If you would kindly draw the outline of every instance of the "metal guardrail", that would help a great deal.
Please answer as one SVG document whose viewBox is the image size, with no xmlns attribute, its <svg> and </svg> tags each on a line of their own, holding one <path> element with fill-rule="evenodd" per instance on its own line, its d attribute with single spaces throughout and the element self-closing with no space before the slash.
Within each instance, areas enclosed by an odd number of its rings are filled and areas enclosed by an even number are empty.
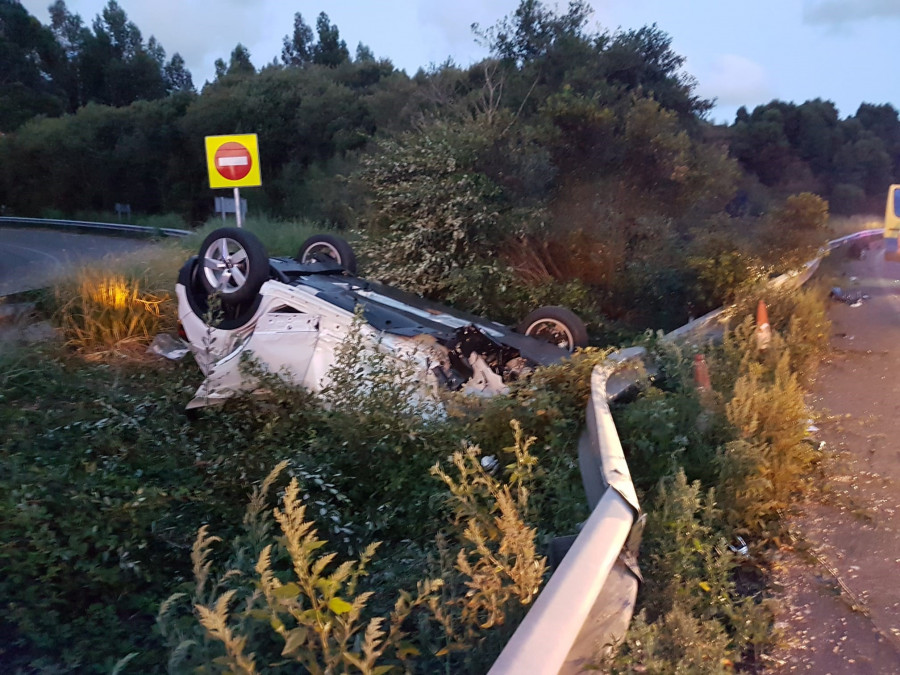
<svg viewBox="0 0 900 675">
<path fill-rule="evenodd" d="M 853 241 L 875 238 L 882 236 L 883 228 L 876 228 L 862 231 L 841 237 L 830 241 L 820 249 L 820 253 L 815 259 L 804 264 L 801 269 L 785 273 L 771 280 L 770 284 L 774 287 L 781 287 L 789 284 L 794 287 L 802 286 L 812 277 L 817 270 L 825 253 L 836 249 Z M 721 324 L 729 318 L 730 307 L 724 307 L 715 310 L 668 333 L 662 339 L 666 342 L 673 342 L 701 338 L 714 331 L 716 326 Z"/>
<path fill-rule="evenodd" d="M 20 225 L 28 227 L 43 227 L 80 230 L 96 230 L 149 237 L 161 235 L 181 237 L 191 235 L 191 231 L 171 228 L 157 228 L 126 224 L 105 223 L 85 221 L 12 217 L 0 217 L 0 226 L 7 225 Z"/>
<path fill-rule="evenodd" d="M 628 378 L 620 375 L 644 355 L 643 348 L 630 348 L 613 354 L 607 362 L 595 368 L 591 381 L 591 395 L 587 408 L 586 428 L 579 442 L 579 462 L 586 494 L 592 511 L 573 544 L 490 670 L 488 675 L 566 675 L 595 670 L 599 648 L 610 645 L 625 634 L 632 616 L 640 575 L 637 563 L 637 552 L 644 521 L 608 403 L 639 380 L 633 371 Z M 800 287 L 813 276 L 826 252 L 851 242 L 881 236 L 882 228 L 864 231 L 829 241 L 816 258 L 801 269 L 781 275 L 769 283 L 774 286 Z M 728 308 L 720 308 L 669 333 L 662 339 L 669 341 L 696 339 L 715 331 L 728 315 Z"/>
<path fill-rule="evenodd" d="M 589 666 L 598 653 L 597 648 L 623 636 L 631 618 L 640 579 L 636 558 L 643 522 L 639 505 L 608 403 L 634 383 L 635 378 L 613 380 L 615 374 L 632 365 L 646 353 L 641 347 L 618 352 L 591 374 L 591 396 L 587 408 L 587 424 L 579 443 L 579 462 L 586 493 L 592 512 L 578 536 L 489 672 L 491 675 L 576 673 Z"/>
</svg>

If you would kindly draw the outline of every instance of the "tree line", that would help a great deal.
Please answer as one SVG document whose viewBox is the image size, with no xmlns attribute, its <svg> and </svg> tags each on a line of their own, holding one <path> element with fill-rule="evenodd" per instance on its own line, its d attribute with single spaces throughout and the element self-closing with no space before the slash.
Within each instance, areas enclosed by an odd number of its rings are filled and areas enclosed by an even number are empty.
<svg viewBox="0 0 900 675">
<path fill-rule="evenodd" d="M 731 151 L 745 169 L 764 186 L 782 191 L 812 191 L 827 198 L 833 212 L 847 215 L 861 212 L 878 213 L 883 207 L 887 186 L 900 180 L 900 123 L 897 110 L 890 104 L 862 103 L 854 115 L 841 120 L 833 102 L 817 99 L 799 104 L 777 101 L 757 107 L 750 113 L 743 107 L 738 110 L 734 124 L 729 129 Z"/>
<path fill-rule="evenodd" d="M 255 133 L 259 136 L 263 188 L 245 191 L 252 210 L 287 219 L 305 218 L 360 232 L 373 272 L 404 287 L 501 315 L 538 302 L 586 306 L 599 323 L 638 325 L 667 325 L 721 301 L 736 285 L 795 254 L 805 237 L 823 224 L 823 197 L 841 214 L 879 207 L 888 183 L 900 181 L 900 123 L 894 107 L 863 104 L 855 115 L 841 120 L 832 103 L 816 100 L 799 105 L 778 102 L 739 112 L 733 125 L 712 126 L 705 118 L 713 103 L 698 96 L 668 35 L 655 25 L 616 31 L 590 28 L 588 4 L 575 0 L 562 12 L 530 0 L 493 26 L 472 28 L 491 53 L 483 61 L 464 68 L 450 61 L 408 75 L 360 43 L 352 56 L 338 29 L 323 11 L 312 26 L 298 13 L 284 38 L 280 57 L 258 69 L 242 44 L 216 63 L 216 77 L 197 91 L 178 53 L 169 60 L 155 38 L 146 41 L 115 0 L 111 0 L 89 28 L 59 0 L 51 7 L 51 26 L 43 26 L 15 0 L 0 0 L 0 32 L 17 40 L 0 42 L 0 71 L 5 79 L 0 101 L 0 203 L 8 214 L 33 215 L 111 211 L 115 203 L 130 203 L 135 213 L 176 213 L 189 222 L 203 222 L 213 209 L 201 139 L 208 134 Z M 503 288 L 503 297 L 490 298 L 491 289 Z"/>
</svg>

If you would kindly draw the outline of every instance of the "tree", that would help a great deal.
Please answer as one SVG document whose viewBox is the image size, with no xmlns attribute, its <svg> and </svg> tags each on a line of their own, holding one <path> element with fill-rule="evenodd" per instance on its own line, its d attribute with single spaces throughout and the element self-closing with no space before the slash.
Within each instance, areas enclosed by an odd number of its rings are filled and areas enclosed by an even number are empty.
<svg viewBox="0 0 900 675">
<path fill-rule="evenodd" d="M 103 38 L 108 42 L 113 54 L 116 58 L 128 61 L 134 59 L 138 53 L 143 50 L 143 41 L 140 31 L 133 22 L 128 21 L 125 11 L 121 8 L 115 0 L 109 0 L 99 16 L 94 21 L 93 26 L 95 35 L 98 39 Z"/>
<path fill-rule="evenodd" d="M 146 53 L 158 66 L 162 71 L 165 66 L 165 59 L 166 55 L 165 50 L 158 42 L 155 37 L 151 35 L 146 46 Z"/>
<path fill-rule="evenodd" d="M 165 74 L 166 88 L 169 93 L 188 91 L 194 91 L 194 87 L 190 71 L 186 69 L 184 61 L 180 54 L 176 52 L 164 69 Z"/>
<path fill-rule="evenodd" d="M 797 108 L 792 123 L 787 125 L 786 132 L 790 141 L 797 151 L 798 156 L 809 163 L 810 167 L 815 174 L 822 174 L 830 171 L 834 155 L 841 142 L 840 124 L 837 110 L 832 102 L 817 99 L 803 103 Z"/>
<path fill-rule="evenodd" d="M 712 102 L 696 97 L 692 93 L 697 83 L 692 77 L 680 72 L 685 60 L 683 56 L 677 54 L 671 49 L 672 38 L 654 24 L 633 30 L 616 33 L 607 47 L 602 52 L 601 65 L 606 81 L 615 87 L 620 87 L 628 91 L 638 91 L 657 100 L 663 107 L 676 111 L 685 121 L 712 108 Z"/>
<path fill-rule="evenodd" d="M 336 25 L 331 24 L 326 12 L 321 12 L 317 19 L 316 25 L 318 36 L 318 42 L 313 48 L 313 63 L 334 67 L 349 60 L 349 53 L 345 41 L 340 39 L 339 31 Z"/>
<path fill-rule="evenodd" d="M 762 183 L 768 186 L 773 186 L 780 181 L 793 153 L 785 131 L 784 116 L 776 100 L 765 106 L 757 106 L 747 119 L 742 119 L 732 127 L 731 151 L 744 167 L 757 175 Z"/>
<path fill-rule="evenodd" d="M 152 35 L 145 46 L 140 29 L 128 17 L 116 0 L 110 0 L 92 23 L 92 30 L 85 27 L 80 16 L 69 12 L 63 0 L 57 0 L 50 6 L 51 30 L 64 56 L 61 66 L 58 70 L 57 80 L 67 95 L 68 111 L 73 112 L 90 101 L 115 106 L 126 106 L 138 100 L 150 100 L 165 97 L 170 91 L 166 73 L 165 49 Z"/>
<path fill-rule="evenodd" d="M 369 47 L 361 42 L 359 42 L 356 49 L 355 62 L 361 62 L 370 63 L 376 60 L 373 52 Z"/>
<path fill-rule="evenodd" d="M 892 170 L 895 178 L 900 176 L 900 120 L 898 120 L 898 111 L 890 104 L 877 105 L 864 103 L 858 108 L 855 118 L 861 123 L 862 127 L 875 135 L 883 142 L 885 150 L 893 159 Z"/>
<path fill-rule="evenodd" d="M 503 60 L 514 63 L 519 66 L 547 55 L 555 44 L 567 38 L 584 39 L 583 29 L 591 12 L 590 8 L 584 0 L 570 0 L 568 12 L 563 15 L 558 15 L 546 8 L 540 0 L 522 0 L 513 15 L 502 20 L 495 26 L 485 31 L 481 31 L 476 23 L 472 28 L 491 48 L 493 55 Z"/>
<path fill-rule="evenodd" d="M 301 13 L 297 12 L 294 16 L 294 27 L 292 35 L 283 37 L 282 61 L 286 66 L 293 67 L 306 65 L 312 61 L 314 45 L 314 38 L 312 29 L 303 19 Z"/>
<path fill-rule="evenodd" d="M 873 133 L 866 131 L 856 140 L 845 143 L 834 156 L 834 178 L 837 183 L 855 185 L 862 188 L 867 195 L 882 195 L 891 183 L 892 175 L 892 162 L 882 140 Z"/>
<path fill-rule="evenodd" d="M 67 112 L 73 112 L 86 101 L 81 75 L 81 60 L 86 42 L 91 38 L 91 33 L 84 25 L 80 16 L 69 12 L 63 0 L 56 0 L 49 8 L 51 22 L 50 27 L 53 34 L 63 51 L 64 60 L 58 77 L 60 84 L 67 94 Z"/>
<path fill-rule="evenodd" d="M 56 80 L 65 57 L 55 40 L 53 33 L 28 14 L 20 4 L 11 0 L 0 0 L 0 132 L 10 131 L 37 114 L 56 116 L 64 112 L 66 95 Z"/>
<path fill-rule="evenodd" d="M 249 50 L 239 42 L 231 53 L 226 75 L 251 75 L 256 73 L 256 69 L 251 62 Z"/>
</svg>

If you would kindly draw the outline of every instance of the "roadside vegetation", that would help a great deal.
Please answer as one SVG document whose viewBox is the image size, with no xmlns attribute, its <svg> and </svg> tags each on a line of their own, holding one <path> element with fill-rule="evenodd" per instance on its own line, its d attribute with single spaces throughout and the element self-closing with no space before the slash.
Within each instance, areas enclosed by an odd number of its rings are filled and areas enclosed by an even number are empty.
<svg viewBox="0 0 900 675">
<path fill-rule="evenodd" d="M 383 361 L 362 367 L 359 340 L 347 340 L 332 387 L 318 396 L 292 389 L 262 372 L 269 395 L 242 398 L 189 418 L 182 409 L 202 377 L 191 362 L 171 363 L 141 354 L 153 332 L 144 322 L 173 326 L 174 303 L 142 300 L 144 273 L 111 270 L 48 294 L 43 307 L 61 326 L 64 342 L 24 348 L 4 355 L 2 382 L 2 590 L 7 602 L 3 662 L 18 667 L 106 672 L 118 662 L 136 672 L 191 670 L 201 665 L 288 672 L 300 664 L 409 668 L 414 672 L 486 670 L 548 574 L 544 552 L 551 537 L 574 533 L 587 514 L 575 453 L 589 393 L 590 372 L 607 352 L 591 348 L 560 365 L 540 370 L 503 398 L 451 402 L 449 419 L 427 421 L 399 390 L 386 397 L 378 384 L 400 375 Z M 780 537 L 779 513 L 803 483 L 817 452 L 806 439 L 807 418 L 798 377 L 809 377 L 828 342 L 821 292 L 775 293 L 756 287 L 739 294 L 734 324 L 721 345 L 702 348 L 711 371 L 712 389 L 698 391 L 692 380 L 693 352 L 644 337 L 663 370 L 663 382 L 614 412 L 648 522 L 640 557 L 645 579 L 634 627 L 614 655 L 596 657 L 614 671 L 670 672 L 680 662 L 710 673 L 755 668 L 774 638 L 766 600 L 766 553 Z M 746 312 L 764 296 L 775 331 L 766 350 L 758 350 L 755 327 Z M 365 369 L 378 381 L 361 386 L 357 375 Z M 128 325 L 139 329 L 133 336 L 111 342 Z M 323 636 L 323 620 L 341 628 Z M 123 297 L 134 304 L 114 312 Z"/>
<path fill-rule="evenodd" d="M 587 514 L 573 452 L 587 395 L 584 375 L 571 382 L 566 373 L 588 372 L 602 354 L 589 353 L 496 402 L 470 402 L 467 415 L 429 423 L 404 400 L 353 394 L 360 381 L 345 378 L 323 395 L 352 404 L 327 410 L 306 392 L 287 389 L 271 376 L 269 397 L 240 399 L 189 420 L 182 408 L 201 378 L 193 364 L 111 355 L 102 339 L 93 348 L 107 355 L 103 360 L 75 355 L 65 345 L 40 345 L 5 354 L 2 372 L 2 444 L 0 588 L 6 601 L 2 661 L 7 667 L 106 672 L 121 658 L 133 653 L 129 666 L 134 672 L 159 672 L 169 660 L 177 671 L 229 655 L 233 664 L 255 652 L 260 668 L 279 662 L 281 651 L 300 660 L 361 658 L 358 644 L 335 635 L 332 656 L 317 651 L 318 638 L 303 612 L 322 603 L 327 615 L 350 626 L 371 626 L 373 643 L 385 648 L 371 616 L 385 616 L 390 648 L 378 663 L 416 662 L 418 671 L 481 669 L 496 651 L 471 648 L 490 644 L 497 650 L 544 578 L 543 548 L 550 536 L 571 532 Z M 278 503 L 282 529 L 304 543 L 287 546 L 274 534 L 272 507 Z M 387 619 L 398 597 L 409 603 L 412 616 Z M 487 454 L 497 459 L 498 471 L 488 474 L 479 460 Z M 360 357 L 351 339 L 343 366 Z M 260 597 L 253 579 L 262 573 L 268 592 Z M 242 658 L 234 652 L 237 639 L 250 641 Z M 327 564 L 333 555 L 354 563 L 351 567 Z M 282 478 L 260 484 L 276 466 Z M 230 629 L 209 627 L 231 615 Z M 528 414 L 536 398 L 543 407 L 541 415 Z M 309 628 L 309 644 L 300 638 L 302 626 Z M 155 627 L 162 601 L 181 592 L 167 603 Z M 258 558 L 267 545 L 267 564 Z"/>
<path fill-rule="evenodd" d="M 639 612 L 625 641 L 596 662 L 615 672 L 754 672 L 774 638 L 767 604 L 766 555 L 781 537 L 780 513 L 802 487 L 818 452 L 809 442 L 802 388 L 828 344 L 822 292 L 777 293 L 761 290 L 769 276 L 810 258 L 824 240 L 850 226 L 829 219 L 829 198 L 841 214 L 871 207 L 895 176 L 897 111 L 869 104 L 842 122 L 828 102 L 774 103 L 740 115 L 732 127 L 712 128 L 668 36 L 655 26 L 611 32 L 589 27 L 587 6 L 576 0 L 563 15 L 534 0 L 523 0 L 512 16 L 479 32 L 492 56 L 468 69 L 448 63 L 408 76 L 360 45 L 353 59 L 324 12 L 312 30 L 298 13 L 280 62 L 257 70 L 240 44 L 198 94 L 178 60 L 144 39 L 114 1 L 90 29 L 58 1 L 51 26 L 8 33 L 37 43 L 11 70 L 20 85 L 0 95 L 0 201 L 6 214 L 102 218 L 118 202 L 130 203 L 142 225 L 196 228 L 195 236 L 161 245 L 156 253 L 85 271 L 39 298 L 38 310 L 58 327 L 63 340 L 0 353 L 0 634 L 0 664 L 12 672 L 287 672 L 344 669 L 371 672 L 485 672 L 549 573 L 544 553 L 552 537 L 574 534 L 588 514 L 575 456 L 593 368 L 614 344 L 645 343 L 659 364 L 663 379 L 613 411 L 647 520 L 641 556 L 644 577 Z M 446 419 L 422 414 L 392 382 L 404 373 L 383 362 L 363 364 L 358 342 L 347 340 L 332 387 L 314 397 L 259 371 L 268 395 L 239 398 L 188 417 L 183 408 L 202 379 L 193 362 L 165 362 L 143 352 L 153 335 L 175 328 L 174 278 L 213 227 L 200 138 L 206 134 L 258 132 L 266 186 L 249 194 L 251 228 L 274 255 L 293 255 L 308 235 L 330 228 L 349 238 L 360 253 L 361 274 L 512 324 L 538 305 L 565 304 L 588 321 L 594 346 L 513 386 L 509 395 L 486 400 L 453 399 Z M 722 344 L 682 349 L 661 342 L 657 334 L 727 302 L 737 307 Z M 760 298 L 767 302 L 773 335 L 761 350 L 751 317 Z M 113 74 L 148 77 L 155 94 L 142 101 Z M 712 386 L 698 391 L 691 374 L 697 352 L 707 360 Z M 21 4 L 0 0 L 0 27 L 28 17 Z"/>
<path fill-rule="evenodd" d="M 663 375 L 662 383 L 613 412 L 633 478 L 648 518 L 641 550 L 641 564 L 645 579 L 639 598 L 641 608 L 623 644 L 605 664 L 613 672 L 669 673 L 674 672 L 725 673 L 740 670 L 754 672 L 764 666 L 764 654 L 776 641 L 766 584 L 768 555 L 779 547 L 784 525 L 781 515 L 804 489 L 820 454 L 807 432 L 810 418 L 801 384 L 813 375 L 828 346 L 829 325 L 824 308 L 825 291 L 816 287 L 796 292 L 775 292 L 758 287 L 738 298 L 731 326 L 721 343 L 696 349 L 661 344 L 655 349 Z M 744 310 L 763 298 L 768 304 L 773 333 L 762 349 L 754 316 Z M 698 353 L 708 366 L 711 387 L 697 387 L 693 371 Z"/>
</svg>

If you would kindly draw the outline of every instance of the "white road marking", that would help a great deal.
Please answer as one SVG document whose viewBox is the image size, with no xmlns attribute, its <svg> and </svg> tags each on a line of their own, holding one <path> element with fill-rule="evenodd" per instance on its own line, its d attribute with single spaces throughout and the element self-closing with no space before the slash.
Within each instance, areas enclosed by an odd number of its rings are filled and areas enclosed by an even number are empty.
<svg viewBox="0 0 900 675">
<path fill-rule="evenodd" d="M 3 243 L 2 246 L 8 248 L 16 248 L 25 251 L 44 256 L 53 261 L 55 265 L 59 266 L 62 265 L 62 261 L 51 254 L 40 250 L 24 246 L 13 244 Z"/>
</svg>

